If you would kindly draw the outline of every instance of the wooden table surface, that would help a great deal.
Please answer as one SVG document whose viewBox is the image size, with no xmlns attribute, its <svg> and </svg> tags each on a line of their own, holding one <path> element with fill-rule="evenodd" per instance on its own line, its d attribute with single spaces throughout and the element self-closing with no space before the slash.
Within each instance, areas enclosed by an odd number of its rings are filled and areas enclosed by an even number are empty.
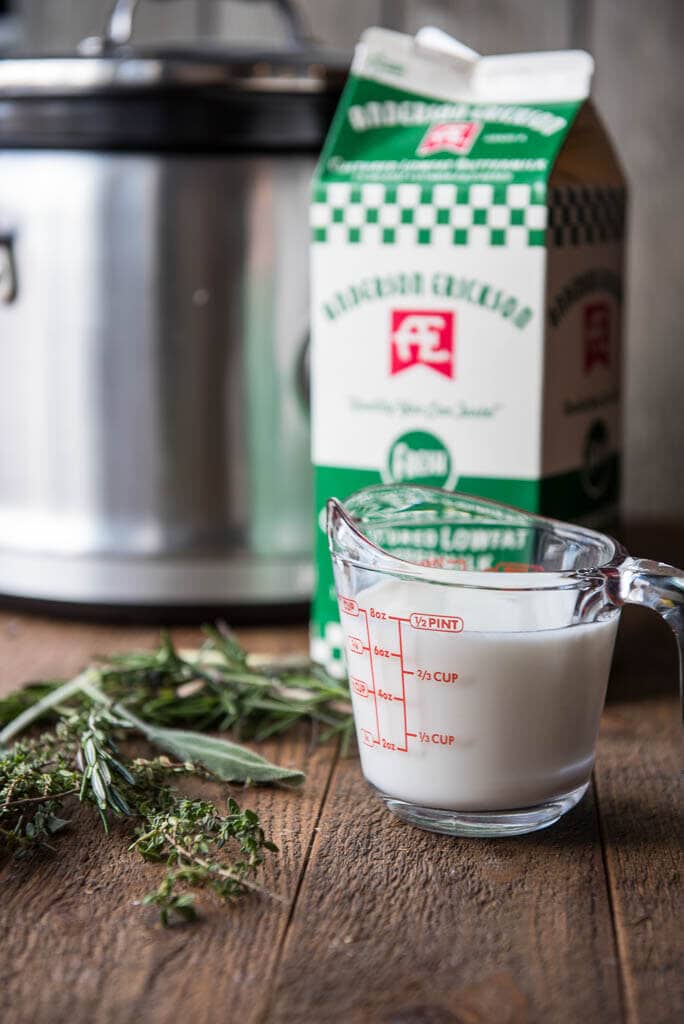
<svg viewBox="0 0 684 1024">
<path fill-rule="evenodd" d="M 681 811 L 677 791 L 679 760 L 675 644 L 666 626 L 652 613 L 629 607 L 623 616 L 591 790 L 579 806 L 551 829 L 526 837 L 488 841 L 449 838 L 412 829 L 392 817 L 364 785 L 356 756 L 340 759 L 334 744 L 312 749 L 306 732 L 265 746 L 267 757 L 306 769 L 307 781 L 299 794 L 266 788 L 243 792 L 238 799 L 257 810 L 281 851 L 268 861 L 262 882 L 283 901 L 250 895 L 228 910 L 204 902 L 201 924 L 161 930 L 153 912 L 135 907 L 133 901 L 156 884 L 159 869 L 127 853 L 123 835 L 105 839 L 88 810 L 78 810 L 56 856 L 4 863 L 0 870 L 0 1019 L 5 1024 L 87 1024 L 130 1022 L 153 1024 L 186 1019 L 193 1024 L 279 1022 L 382 1022 L 386 1024 L 562 1024 L 566 1022 L 663 1024 L 684 1019 L 681 943 L 676 925 L 681 906 L 678 878 Z M 33 678 L 73 674 L 94 654 L 153 645 L 157 631 L 62 622 L 5 612 L 0 615 L 0 693 Z M 241 631 L 242 640 L 253 651 L 303 651 L 307 642 L 303 628 Z M 638 553 L 666 557 L 657 535 Z M 182 628 L 174 634 L 183 645 L 195 643 L 196 631 Z"/>
</svg>

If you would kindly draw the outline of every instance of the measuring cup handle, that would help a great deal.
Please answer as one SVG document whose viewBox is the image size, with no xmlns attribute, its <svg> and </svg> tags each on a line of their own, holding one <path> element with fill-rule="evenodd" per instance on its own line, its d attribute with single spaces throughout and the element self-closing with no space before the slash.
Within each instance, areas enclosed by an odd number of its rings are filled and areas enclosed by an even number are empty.
<svg viewBox="0 0 684 1024">
<path fill-rule="evenodd" d="M 663 617 L 673 631 L 677 642 L 679 661 L 679 684 L 682 715 L 684 719 L 684 571 L 666 564 L 649 560 L 629 557 L 620 567 L 615 576 L 609 583 L 616 604 L 637 604 L 645 606 L 655 611 Z"/>
</svg>

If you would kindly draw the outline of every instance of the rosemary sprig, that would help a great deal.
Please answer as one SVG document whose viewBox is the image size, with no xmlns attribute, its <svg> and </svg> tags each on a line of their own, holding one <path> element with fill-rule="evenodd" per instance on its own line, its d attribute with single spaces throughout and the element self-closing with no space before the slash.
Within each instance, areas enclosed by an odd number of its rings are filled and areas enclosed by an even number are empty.
<svg viewBox="0 0 684 1024">
<path fill-rule="evenodd" d="M 112 702 L 121 701 L 129 711 L 153 726 L 192 728 L 202 731 L 230 732 L 235 739 L 252 739 L 259 741 L 282 733 L 301 720 L 312 723 L 321 741 L 339 735 L 345 754 L 352 737 L 351 708 L 346 684 L 332 678 L 320 667 L 304 659 L 274 661 L 247 655 L 227 629 L 204 626 L 205 642 L 198 650 L 177 650 L 166 634 L 156 651 L 134 652 L 98 660 L 88 676 Z M 32 721 L 31 712 L 40 710 L 40 720 L 54 720 L 59 711 L 50 702 L 50 696 L 61 683 L 39 683 L 0 701 L 0 729 L 14 721 L 19 713 L 26 724 Z M 0 732 L 0 747 L 7 741 Z"/>
<path fill-rule="evenodd" d="M 109 831 L 106 812 L 109 808 L 115 815 L 130 816 L 131 812 L 129 805 L 120 789 L 113 781 L 113 776 L 117 776 L 130 786 L 135 786 L 135 780 L 129 769 L 115 756 L 118 752 L 113 738 L 107 727 L 120 727 L 126 724 L 106 710 L 98 708 L 88 712 L 86 728 L 81 734 L 75 761 L 78 769 L 82 775 L 79 797 L 82 802 L 87 794 L 91 796 L 97 806 L 105 831 Z"/>
</svg>

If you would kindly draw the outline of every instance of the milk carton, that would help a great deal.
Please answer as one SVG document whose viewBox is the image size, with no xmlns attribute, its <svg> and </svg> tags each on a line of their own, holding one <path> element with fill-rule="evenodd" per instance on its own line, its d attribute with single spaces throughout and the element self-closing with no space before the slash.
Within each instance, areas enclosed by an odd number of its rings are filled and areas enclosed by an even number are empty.
<svg viewBox="0 0 684 1024">
<path fill-rule="evenodd" d="M 312 198 L 312 420 L 316 507 L 317 586 L 312 623 L 312 655 L 334 672 L 341 668 L 341 635 L 324 523 L 326 500 L 377 482 L 420 483 L 481 495 L 546 515 L 603 526 L 615 516 L 619 492 L 621 310 L 625 188 L 619 165 L 588 97 L 593 60 L 580 51 L 482 57 L 436 30 L 426 29 L 414 37 L 372 28 L 364 33 L 317 169 Z M 466 568 L 495 569 L 521 560 L 505 530 L 488 536 L 455 531 L 449 558 Z"/>
</svg>

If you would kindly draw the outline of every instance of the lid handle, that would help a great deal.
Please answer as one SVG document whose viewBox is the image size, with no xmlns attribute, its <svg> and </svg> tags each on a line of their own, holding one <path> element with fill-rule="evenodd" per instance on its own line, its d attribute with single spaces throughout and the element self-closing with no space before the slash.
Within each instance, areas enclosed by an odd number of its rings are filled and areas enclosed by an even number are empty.
<svg viewBox="0 0 684 1024">
<path fill-rule="evenodd" d="M 96 56 L 116 48 L 127 45 L 131 40 L 133 32 L 133 23 L 136 10 L 139 0 L 115 0 L 102 36 L 90 36 L 81 40 L 78 46 L 79 53 L 86 56 Z"/>
<path fill-rule="evenodd" d="M 124 45 L 130 42 L 133 30 L 133 21 L 138 0 L 115 0 L 104 35 L 103 43 L 104 49 Z"/>
<path fill-rule="evenodd" d="M 115 0 L 103 35 L 85 38 L 79 45 L 79 51 L 84 54 L 95 55 L 130 44 L 132 38 L 134 19 L 139 0 Z M 300 13 L 291 0 L 272 0 L 283 20 L 288 43 L 293 48 L 304 49 L 311 45 L 313 39 L 306 29 Z"/>
</svg>

